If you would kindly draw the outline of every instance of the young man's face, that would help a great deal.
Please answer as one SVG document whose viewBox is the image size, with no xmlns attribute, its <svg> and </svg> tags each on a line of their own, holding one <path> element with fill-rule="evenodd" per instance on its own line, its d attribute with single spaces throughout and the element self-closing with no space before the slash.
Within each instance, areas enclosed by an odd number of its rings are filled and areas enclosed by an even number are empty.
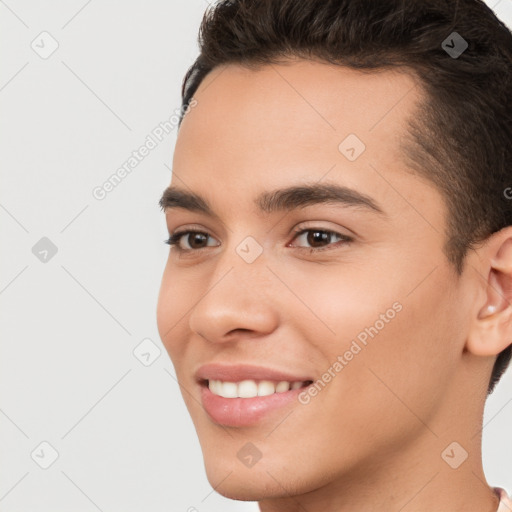
<svg viewBox="0 0 512 512">
<path fill-rule="evenodd" d="M 443 474 L 453 471 L 441 458 L 441 451 L 450 443 L 457 424 L 452 411 L 463 395 L 460 387 L 468 383 L 463 354 L 468 314 L 474 299 L 464 278 L 458 279 L 443 252 L 447 210 L 437 189 L 409 172 L 398 143 L 406 132 L 406 121 L 423 95 L 410 76 L 394 72 L 366 73 L 313 62 L 299 61 L 249 70 L 235 65 L 215 69 L 202 83 L 195 96 L 198 104 L 187 113 L 180 130 L 173 160 L 172 188 L 201 196 L 214 214 L 177 207 L 167 209 L 166 216 L 169 232 L 193 230 L 209 235 L 184 235 L 178 243 L 185 253 L 172 246 L 162 282 L 158 308 L 158 329 L 171 358 L 202 447 L 208 479 L 218 492 L 232 498 L 253 500 L 302 493 L 381 471 L 385 464 L 390 472 L 434 460 Z M 250 396 L 260 380 L 314 382 L 311 386 L 254 398 L 227 398 L 214 395 L 242 391 L 231 385 L 209 391 L 203 379 L 230 381 L 253 380 L 240 388 Z M 260 195 L 303 186 L 335 186 L 350 189 L 344 196 L 329 202 L 315 202 L 312 192 L 302 194 L 302 203 L 291 200 L 256 204 Z M 203 364 L 228 368 L 244 364 L 261 368 L 253 373 L 242 366 L 224 374 L 216 367 L 203 371 Z M 273 389 L 262 385 L 263 395 Z"/>
</svg>

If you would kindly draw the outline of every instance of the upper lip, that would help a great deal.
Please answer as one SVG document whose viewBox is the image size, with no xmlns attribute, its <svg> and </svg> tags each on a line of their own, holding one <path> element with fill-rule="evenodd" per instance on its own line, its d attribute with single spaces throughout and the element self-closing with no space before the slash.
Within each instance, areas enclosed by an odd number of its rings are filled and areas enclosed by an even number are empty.
<svg viewBox="0 0 512 512">
<path fill-rule="evenodd" d="M 301 382 L 312 380 L 311 378 L 303 375 L 294 375 L 286 371 L 277 370 L 261 366 L 257 366 L 244 364 L 230 365 L 226 364 L 210 363 L 202 366 L 198 369 L 195 375 L 198 381 L 211 380 L 218 380 L 232 382 L 239 382 L 245 380 L 261 380 L 278 381 Z"/>
</svg>

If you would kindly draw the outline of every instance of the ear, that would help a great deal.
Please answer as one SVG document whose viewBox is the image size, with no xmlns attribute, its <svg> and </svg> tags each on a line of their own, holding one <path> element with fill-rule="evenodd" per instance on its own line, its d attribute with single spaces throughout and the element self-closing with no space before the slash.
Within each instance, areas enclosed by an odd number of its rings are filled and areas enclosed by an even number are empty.
<svg viewBox="0 0 512 512">
<path fill-rule="evenodd" d="M 475 251 L 479 253 L 480 259 L 479 268 L 475 268 L 479 276 L 483 289 L 482 298 L 477 306 L 475 315 L 472 320 L 466 344 L 467 351 L 480 356 L 492 356 L 497 355 L 512 343 L 512 226 L 507 226 L 489 237 L 484 245 Z"/>
</svg>

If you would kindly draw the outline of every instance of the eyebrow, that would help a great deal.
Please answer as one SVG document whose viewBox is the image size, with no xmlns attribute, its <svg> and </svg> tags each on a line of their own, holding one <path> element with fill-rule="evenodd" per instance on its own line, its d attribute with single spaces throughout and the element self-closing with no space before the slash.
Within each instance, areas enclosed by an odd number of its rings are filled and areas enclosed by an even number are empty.
<svg viewBox="0 0 512 512">
<path fill-rule="evenodd" d="M 309 185 L 303 184 L 261 193 L 255 200 L 255 204 L 261 212 L 269 214 L 280 211 L 290 211 L 315 204 L 334 204 L 361 209 L 381 215 L 386 216 L 385 212 L 374 199 L 351 188 L 335 184 L 321 184 L 317 183 Z M 179 208 L 201 213 L 212 217 L 219 218 L 206 199 L 197 194 L 178 187 L 169 186 L 164 192 L 159 202 L 160 207 L 164 210 Z"/>
</svg>

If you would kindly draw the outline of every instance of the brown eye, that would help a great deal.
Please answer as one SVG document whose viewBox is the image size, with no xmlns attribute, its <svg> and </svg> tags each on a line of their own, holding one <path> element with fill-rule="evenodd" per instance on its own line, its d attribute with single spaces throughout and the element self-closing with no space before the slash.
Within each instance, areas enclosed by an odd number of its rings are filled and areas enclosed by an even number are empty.
<svg viewBox="0 0 512 512">
<path fill-rule="evenodd" d="M 191 249 L 195 249 L 202 248 L 204 243 L 208 241 L 208 235 L 204 233 L 194 232 L 190 232 L 192 233 L 187 234 L 184 238 L 188 244 Z"/>
<path fill-rule="evenodd" d="M 341 234 L 333 231 L 315 228 L 311 228 L 309 229 L 304 229 L 298 232 L 294 239 L 303 240 L 301 241 L 308 245 L 304 246 L 299 245 L 298 248 L 308 250 L 312 252 L 324 250 L 333 248 L 344 243 L 348 243 L 353 241 L 353 238 Z M 343 243 L 334 243 L 333 238 L 338 240 L 335 241 Z"/>
<path fill-rule="evenodd" d="M 208 247 L 208 239 L 214 240 L 208 233 L 189 230 L 187 231 L 179 232 L 172 234 L 166 243 L 177 248 L 178 251 L 182 251 L 184 252 L 198 250 Z M 214 246 L 217 244 L 209 244 Z M 180 242 L 184 241 L 184 243 Z"/>
<path fill-rule="evenodd" d="M 329 242 L 331 238 L 331 234 L 324 231 L 309 231 L 306 238 L 307 243 L 311 245 L 312 247 L 316 247 L 320 244 L 321 247 L 325 243 Z"/>
</svg>

